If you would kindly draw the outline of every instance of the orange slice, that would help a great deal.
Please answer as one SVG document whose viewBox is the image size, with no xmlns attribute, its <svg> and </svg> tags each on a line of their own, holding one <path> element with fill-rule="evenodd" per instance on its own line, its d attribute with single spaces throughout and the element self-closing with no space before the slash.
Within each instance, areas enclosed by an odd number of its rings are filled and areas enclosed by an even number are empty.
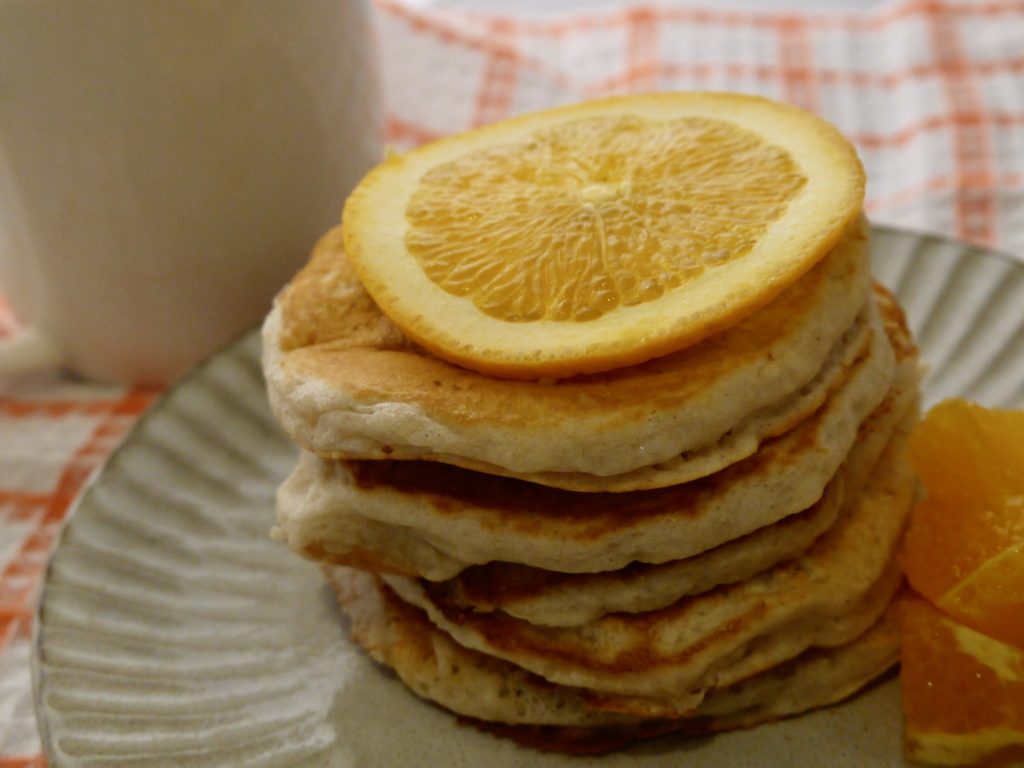
<svg viewBox="0 0 1024 768">
<path fill-rule="evenodd" d="M 911 438 L 909 457 L 924 486 L 926 496 L 914 511 L 901 555 L 908 578 L 915 589 L 958 621 L 1024 650 L 1024 411 L 995 411 L 960 400 L 949 400 L 931 409 Z"/>
<path fill-rule="evenodd" d="M 619 97 L 533 113 L 445 139 L 389 158 L 369 174 L 347 200 L 342 221 L 347 254 L 373 299 L 404 333 L 442 358 L 488 374 L 519 378 L 560 377 L 629 365 L 691 345 L 764 305 L 819 260 L 860 214 L 864 185 L 863 171 L 852 148 L 832 126 L 801 110 L 757 97 L 716 93 L 676 93 Z"/>
<path fill-rule="evenodd" d="M 906 754 L 910 759 L 933 764 L 956 765 L 975 763 L 995 756 L 1024 757 L 1024 672 L 1024 650 L 1004 644 L 955 621 L 921 598 L 911 595 L 901 602 L 901 680 Z"/>
</svg>

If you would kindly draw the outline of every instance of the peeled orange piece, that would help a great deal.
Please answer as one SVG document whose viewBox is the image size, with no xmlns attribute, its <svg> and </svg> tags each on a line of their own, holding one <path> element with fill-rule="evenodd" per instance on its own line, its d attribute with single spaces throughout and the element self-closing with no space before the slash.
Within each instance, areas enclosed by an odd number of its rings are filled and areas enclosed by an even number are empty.
<svg viewBox="0 0 1024 768">
<path fill-rule="evenodd" d="M 533 113 L 448 138 L 387 159 L 367 176 L 346 202 L 342 223 L 346 252 L 373 299 L 404 333 L 442 358 L 488 374 L 518 378 L 560 377 L 615 368 L 678 350 L 728 326 L 769 301 L 825 255 L 861 212 L 864 173 L 852 148 L 833 127 L 804 111 L 756 97 L 716 92 L 622 96 Z"/>
<path fill-rule="evenodd" d="M 976 763 L 997 755 L 1015 759 L 1024 755 L 1024 650 L 1007 645 L 955 621 L 921 598 L 912 595 L 901 601 L 901 678 L 906 756 L 913 760 L 932 764 L 957 765 Z"/>
<path fill-rule="evenodd" d="M 949 400 L 932 408 L 913 434 L 908 456 L 924 487 L 926 496 L 913 512 L 901 559 L 911 585 L 919 592 L 958 621 L 1024 650 L 1024 411 L 996 411 L 960 400 Z"/>
</svg>

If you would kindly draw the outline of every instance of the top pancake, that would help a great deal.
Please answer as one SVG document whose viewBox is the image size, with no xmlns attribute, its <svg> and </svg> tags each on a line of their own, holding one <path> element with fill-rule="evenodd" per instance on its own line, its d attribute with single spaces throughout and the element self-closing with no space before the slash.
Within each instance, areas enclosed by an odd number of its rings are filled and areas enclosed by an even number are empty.
<svg viewBox="0 0 1024 768">
<path fill-rule="evenodd" d="M 818 375 L 864 305 L 868 282 L 866 228 L 860 221 L 819 264 L 767 306 L 735 326 L 689 349 L 638 366 L 554 382 L 502 381 L 446 363 L 415 347 L 385 318 L 361 286 L 342 252 L 339 230 L 330 231 L 318 245 L 309 264 L 282 293 L 264 325 L 264 366 L 272 408 L 287 432 L 301 446 L 324 457 L 426 459 L 531 479 L 538 473 L 578 473 L 597 476 L 613 476 L 677 458 L 680 454 L 712 446 L 751 415 L 791 398 Z"/>
<path fill-rule="evenodd" d="M 659 563 L 694 555 L 805 509 L 817 501 L 849 453 L 870 413 L 885 400 L 893 382 L 894 354 L 888 337 L 907 333 L 900 323 L 890 322 L 886 331 L 879 330 L 872 351 L 854 366 L 842 385 L 817 412 L 780 437 L 765 443 L 754 455 L 702 480 L 658 489 L 620 494 L 578 493 L 485 474 L 433 462 L 326 460 L 305 451 L 293 473 L 278 490 L 275 536 L 309 557 L 373 570 L 422 576 L 434 580 L 446 580 L 470 565 L 500 560 L 568 573 L 615 570 L 633 561 Z"/>
</svg>

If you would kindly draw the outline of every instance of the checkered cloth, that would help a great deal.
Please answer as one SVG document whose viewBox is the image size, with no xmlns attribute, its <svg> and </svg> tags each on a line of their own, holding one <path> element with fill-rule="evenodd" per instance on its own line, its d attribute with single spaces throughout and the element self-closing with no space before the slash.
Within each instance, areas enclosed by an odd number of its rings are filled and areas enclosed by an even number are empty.
<svg viewBox="0 0 1024 768">
<path fill-rule="evenodd" d="M 875 221 L 934 231 L 1024 255 L 1024 4 L 1017 0 L 970 2 L 904 0 L 860 12 L 783 13 L 656 5 L 525 18 L 424 8 L 397 0 L 377 0 L 377 28 L 391 143 L 400 148 L 528 110 L 605 94 L 668 89 L 724 89 L 757 93 L 797 103 L 836 123 L 858 147 L 869 176 L 867 211 Z M 71 381 L 52 371 L 0 382 L 0 768 L 43 765 L 32 712 L 28 659 L 34 595 L 59 528 L 78 489 L 158 393 Z M 17 323 L 0 298 L 0 337 L 16 331 Z"/>
</svg>

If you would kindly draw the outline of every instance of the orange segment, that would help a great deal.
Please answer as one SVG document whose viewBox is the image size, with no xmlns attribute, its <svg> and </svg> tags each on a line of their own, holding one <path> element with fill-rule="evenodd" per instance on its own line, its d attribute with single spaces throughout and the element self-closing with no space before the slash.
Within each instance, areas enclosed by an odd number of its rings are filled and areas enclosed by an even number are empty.
<svg viewBox="0 0 1024 768">
<path fill-rule="evenodd" d="M 803 111 L 757 97 L 709 93 L 631 95 L 535 113 L 448 138 L 385 161 L 367 176 L 346 203 L 343 219 L 344 246 L 364 285 L 384 312 L 409 336 L 444 359 L 493 375 L 532 378 L 601 371 L 638 362 L 693 344 L 764 305 L 819 260 L 851 226 L 861 210 L 864 176 L 853 149 L 832 127 Z"/>
<path fill-rule="evenodd" d="M 956 622 L 919 597 L 910 595 L 901 602 L 901 681 L 905 728 L 906 755 L 912 760 L 947 765 L 974 763 L 1006 751 L 1024 748 L 1024 651 L 1005 644 Z"/>
<path fill-rule="evenodd" d="M 904 568 L 914 588 L 959 621 L 1019 648 L 1024 648 L 1024 412 L 991 410 L 960 400 L 950 400 L 933 408 L 915 431 L 910 444 L 910 459 L 924 486 L 927 496 L 913 512 L 902 555 Z"/>
<path fill-rule="evenodd" d="M 991 635 L 1020 648 L 1024 648 L 1024 545 L 1016 544 L 990 559 L 939 599 L 937 605 L 951 615 L 958 617 L 969 625 L 982 629 Z"/>
</svg>

